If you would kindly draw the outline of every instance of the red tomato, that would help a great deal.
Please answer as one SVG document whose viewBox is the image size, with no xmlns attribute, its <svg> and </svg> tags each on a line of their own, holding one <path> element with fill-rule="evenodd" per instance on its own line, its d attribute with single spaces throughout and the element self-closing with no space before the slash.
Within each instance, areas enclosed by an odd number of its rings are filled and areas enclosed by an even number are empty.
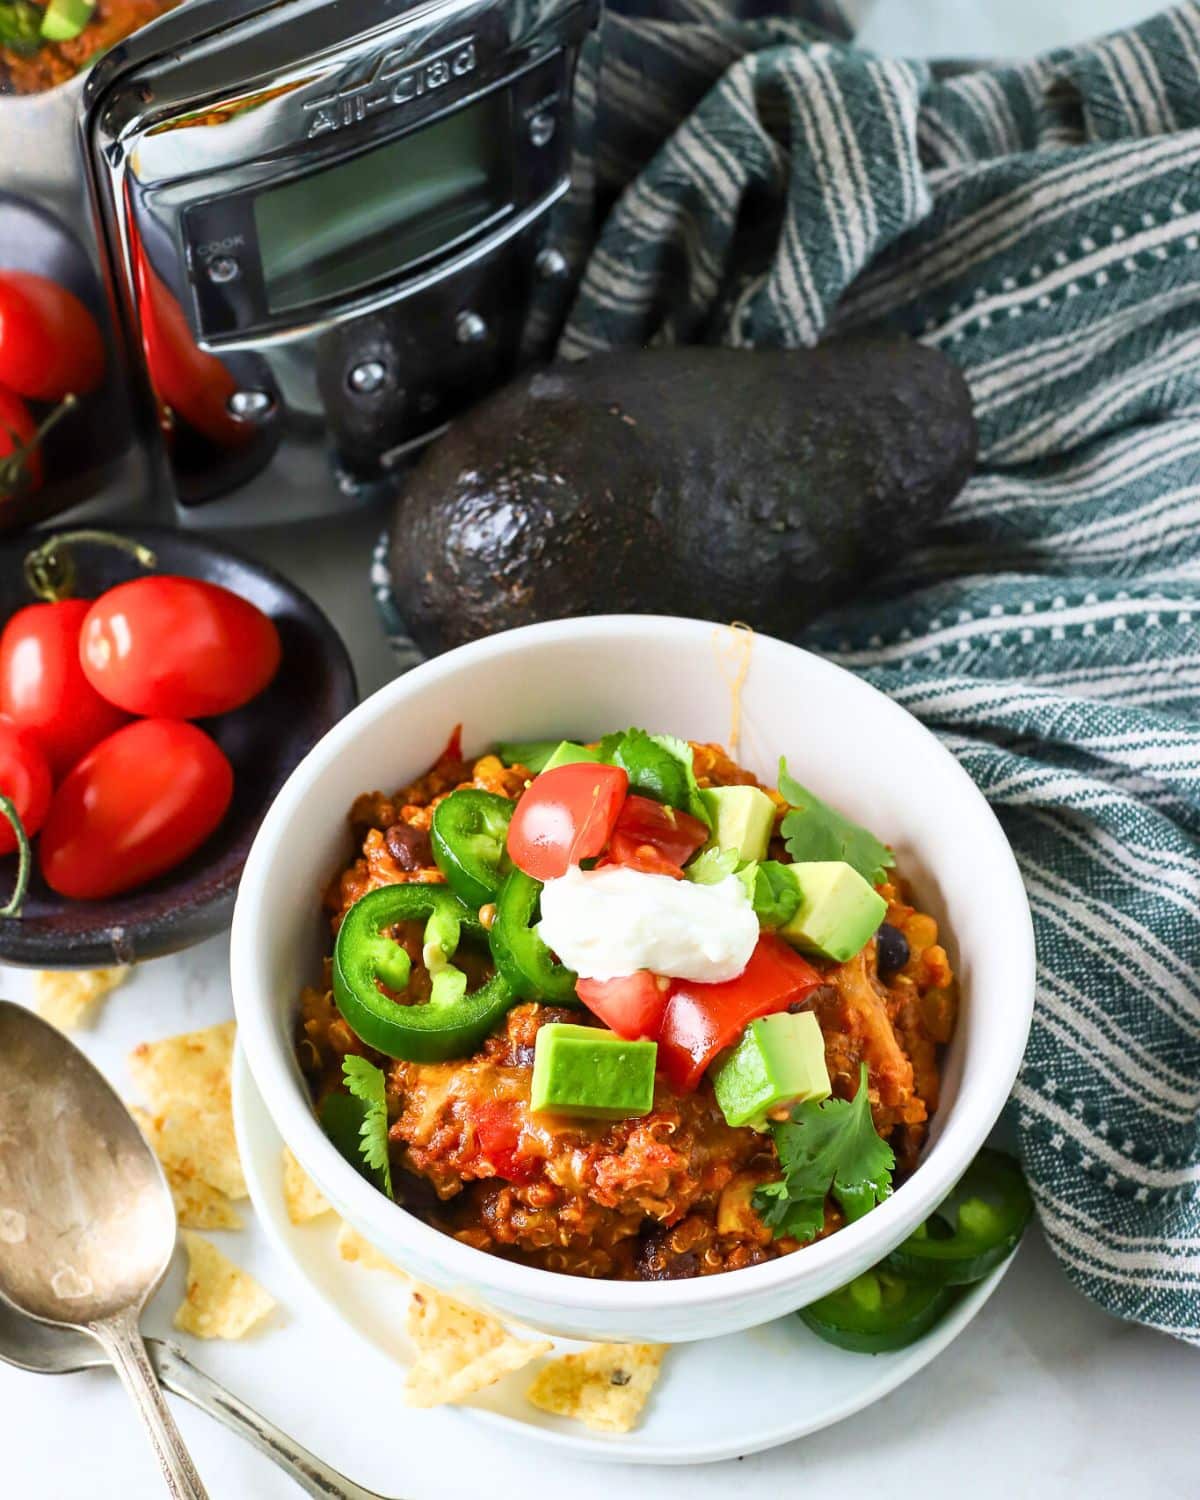
<svg viewBox="0 0 1200 1500">
<path fill-rule="evenodd" d="M 632 975 L 604 981 L 580 978 L 576 985 L 576 991 L 581 1001 L 616 1034 L 630 1040 L 658 1037 L 667 1004 L 671 983 L 647 970 L 642 970 Z"/>
<path fill-rule="evenodd" d="M 745 970 L 736 979 L 716 984 L 700 984 L 686 980 L 674 980 L 659 1040 L 658 1065 L 678 1092 L 695 1089 L 705 1069 L 722 1049 L 733 1044 L 750 1021 L 785 1009 L 822 983 L 819 974 L 784 941 L 774 934 L 762 934 Z"/>
<path fill-rule="evenodd" d="M 106 362 L 104 340 L 97 322 L 84 304 L 71 291 L 41 276 L 22 271 L 0 270 L 0 383 L 30 399 L 55 403 L 71 392 L 79 396 L 96 389 L 102 382 Z"/>
<path fill-rule="evenodd" d="M 28 836 L 32 837 L 43 825 L 51 801 L 52 781 L 50 769 L 43 751 L 34 736 L 6 719 L 0 718 L 0 792 L 12 802 Z M 19 847 L 16 835 L 7 818 L 0 816 L 0 854 L 11 854 Z"/>
<path fill-rule="evenodd" d="M 606 855 L 597 862 L 597 868 L 618 865 L 648 874 L 662 875 L 674 879 L 685 879 L 682 869 L 667 858 L 653 844 L 639 844 L 628 836 L 615 832 Z"/>
<path fill-rule="evenodd" d="M 57 779 L 61 779 L 88 750 L 124 723 L 127 716 L 92 689 L 80 664 L 79 638 L 82 624 L 90 609 L 90 601 L 72 599 L 31 605 L 14 614 L 0 635 L 0 712 L 37 737 Z"/>
<path fill-rule="evenodd" d="M 114 587 L 93 604 L 81 629 L 80 652 L 83 672 L 99 694 L 131 714 L 189 719 L 218 715 L 237 708 L 262 692 L 277 672 L 282 650 L 276 626 L 261 610 L 227 589 L 201 580 L 153 574 Z"/>
<path fill-rule="evenodd" d="M 519 1152 L 520 1132 L 519 1106 L 514 1102 L 494 1101 L 479 1106 L 471 1115 L 481 1153 L 499 1177 L 516 1182 L 527 1181 L 538 1173 L 537 1161 Z"/>
<path fill-rule="evenodd" d="M 709 829 L 698 819 L 682 811 L 637 794 L 630 794 L 623 805 L 613 833 L 628 837 L 640 844 L 651 844 L 674 864 L 680 867 L 709 838 Z"/>
<path fill-rule="evenodd" d="M 688 814 L 637 794 L 629 794 L 614 827 L 606 863 L 622 865 L 648 873 L 683 878 L 682 865 L 708 838 L 709 830 L 701 821 Z"/>
<path fill-rule="evenodd" d="M 43 481 L 43 467 L 40 448 L 34 441 L 37 435 L 37 425 L 25 404 L 19 396 L 0 385 L 0 501 L 21 489 L 20 481 L 24 476 L 30 493 L 39 489 Z M 5 460 L 15 453 L 28 448 L 19 462 L 16 473 L 11 476 L 5 475 Z"/>
<path fill-rule="evenodd" d="M 601 853 L 608 841 L 629 787 L 627 773 L 619 767 L 589 763 L 558 766 L 537 776 L 521 796 L 509 825 L 507 848 L 513 862 L 525 873 L 542 882 L 565 875 L 569 867 Z"/>
<path fill-rule="evenodd" d="M 210 737 L 194 725 L 168 719 L 145 719 L 129 724 L 95 746 L 67 777 L 55 794 L 40 839 L 40 865 L 48 886 L 69 899 L 92 900 L 113 896 L 145 884 L 184 861 L 211 835 L 227 811 L 233 792 L 233 772 L 224 754 Z"/>
</svg>

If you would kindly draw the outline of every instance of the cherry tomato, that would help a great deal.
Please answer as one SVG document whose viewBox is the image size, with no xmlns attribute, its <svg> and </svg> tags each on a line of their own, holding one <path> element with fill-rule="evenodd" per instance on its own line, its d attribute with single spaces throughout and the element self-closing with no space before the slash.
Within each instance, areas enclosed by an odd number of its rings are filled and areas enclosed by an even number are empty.
<svg viewBox="0 0 1200 1500">
<path fill-rule="evenodd" d="M 644 1038 L 656 1039 L 660 1031 L 672 983 L 644 969 L 631 975 L 604 981 L 580 978 L 576 985 L 576 991 L 581 1001 L 615 1033 L 629 1040 Z"/>
<path fill-rule="evenodd" d="M 88 600 L 73 599 L 30 605 L 14 614 L 0 635 L 0 712 L 38 738 L 56 779 L 61 779 L 92 747 L 124 724 L 127 716 L 97 693 L 85 677 L 80 661 L 79 643 L 81 626 L 91 607 Z"/>
<path fill-rule="evenodd" d="M 50 769 L 43 751 L 34 736 L 6 719 L 0 717 L 0 791 L 12 802 L 28 836 L 32 837 L 43 825 L 51 801 L 52 781 Z M 0 854 L 9 854 L 17 849 L 17 836 L 6 818 L 0 818 Z"/>
<path fill-rule="evenodd" d="M 25 403 L 19 396 L 0 385 L 0 502 L 22 488 L 20 481 L 24 477 L 26 490 L 33 492 L 40 488 L 43 481 L 43 466 L 40 448 L 34 441 L 37 435 L 37 425 Z M 17 472 L 10 476 L 5 473 L 5 459 L 27 448 L 17 466 Z"/>
<path fill-rule="evenodd" d="M 132 722 L 95 746 L 55 792 L 39 843 L 41 871 L 49 887 L 69 899 L 92 900 L 114 896 L 149 882 L 184 861 L 213 833 L 227 811 L 233 792 L 233 772 L 224 754 L 211 738 L 195 725 L 168 719 L 146 719 Z"/>
<path fill-rule="evenodd" d="M 260 610 L 231 591 L 202 580 L 152 574 L 114 587 L 93 604 L 81 628 L 80 651 L 83 672 L 98 693 L 129 713 L 185 719 L 207 717 L 231 711 L 257 696 L 272 680 L 280 662 L 281 646 L 276 625 Z"/>
<path fill-rule="evenodd" d="M 613 829 L 606 863 L 622 865 L 645 872 L 683 878 L 682 864 L 709 838 L 709 831 L 703 822 L 691 815 L 636 794 L 629 794 Z"/>
<path fill-rule="evenodd" d="M 69 393 L 80 395 L 95 390 L 103 380 L 106 360 L 103 336 L 92 313 L 72 292 L 52 281 L 32 273 L 13 270 L 0 271 L 0 383 L 29 399 L 56 403 Z"/>
<path fill-rule="evenodd" d="M 514 864 L 528 875 L 542 881 L 563 876 L 571 865 L 600 854 L 607 844 L 628 789 L 628 775 L 622 768 L 600 764 L 580 763 L 556 767 L 537 776 L 521 796 L 508 828 L 507 847 Z"/>
<path fill-rule="evenodd" d="M 658 1064 L 678 1091 L 693 1091 L 707 1067 L 721 1050 L 734 1043 L 750 1021 L 785 1009 L 822 983 L 819 974 L 783 940 L 771 933 L 762 934 L 745 970 L 736 979 L 716 984 L 701 984 L 686 980 L 674 980 L 659 1039 Z"/>
</svg>

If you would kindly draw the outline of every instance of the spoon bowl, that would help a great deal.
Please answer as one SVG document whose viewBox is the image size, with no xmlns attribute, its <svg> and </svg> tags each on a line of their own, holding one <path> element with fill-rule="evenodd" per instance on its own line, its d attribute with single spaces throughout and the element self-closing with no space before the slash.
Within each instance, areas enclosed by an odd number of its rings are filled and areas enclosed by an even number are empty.
<svg viewBox="0 0 1200 1500">
<path fill-rule="evenodd" d="M 176 1242 L 176 1218 L 170 1190 L 158 1162 L 123 1102 L 85 1056 L 54 1028 L 24 1008 L 0 1000 L 0 1293 L 19 1313 L 95 1338 L 113 1363 L 142 1414 L 171 1494 L 196 1500 L 206 1495 L 159 1389 L 138 1329 L 142 1310 L 168 1270 Z"/>
<path fill-rule="evenodd" d="M 140 1308 L 162 1279 L 174 1252 L 177 1227 L 171 1194 L 159 1164 L 125 1105 L 85 1057 L 53 1028 L 20 1007 L 0 1003 L 0 1243 L 0 1290 L 17 1308 L 45 1321 L 80 1326 L 110 1318 L 133 1306 Z"/>
<path fill-rule="evenodd" d="M 68 1328 L 47 1324 L 18 1311 L 0 1297 L 0 1361 L 30 1373 L 57 1375 L 74 1373 L 107 1365 L 108 1360 L 94 1339 Z"/>
</svg>

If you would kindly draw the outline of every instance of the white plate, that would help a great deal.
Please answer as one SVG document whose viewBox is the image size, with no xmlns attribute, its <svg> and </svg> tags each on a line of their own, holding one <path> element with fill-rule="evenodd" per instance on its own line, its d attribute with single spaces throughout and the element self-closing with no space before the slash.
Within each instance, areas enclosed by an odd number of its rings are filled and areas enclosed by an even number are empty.
<svg viewBox="0 0 1200 1500">
<path fill-rule="evenodd" d="M 459 1411 L 523 1442 L 542 1442 L 572 1457 L 663 1465 L 712 1462 L 776 1447 L 839 1421 L 880 1399 L 916 1373 L 954 1340 L 987 1301 L 1011 1263 L 1011 1259 L 966 1294 L 932 1331 L 905 1351 L 871 1357 L 839 1351 L 816 1338 L 794 1317 L 742 1333 L 673 1347 L 640 1427 L 623 1437 L 594 1434 L 579 1424 L 539 1412 L 523 1399 L 530 1372 L 513 1375 Z M 273 1246 L 355 1337 L 362 1338 L 404 1365 L 411 1359 L 404 1330 L 408 1291 L 400 1280 L 340 1260 L 334 1247 L 336 1221 L 331 1215 L 298 1228 L 289 1222 L 282 1196 L 282 1139 L 268 1115 L 240 1049 L 233 1074 L 235 1119 L 243 1164 L 255 1210 Z M 356 1387 L 356 1417 L 365 1431 L 387 1435 L 397 1389 Z M 581 1346 L 559 1341 L 563 1352 Z"/>
</svg>

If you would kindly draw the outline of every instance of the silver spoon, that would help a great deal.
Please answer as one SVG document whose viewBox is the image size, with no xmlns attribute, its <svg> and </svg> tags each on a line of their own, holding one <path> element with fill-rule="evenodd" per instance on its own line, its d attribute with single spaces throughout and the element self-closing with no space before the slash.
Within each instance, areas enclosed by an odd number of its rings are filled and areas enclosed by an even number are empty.
<svg viewBox="0 0 1200 1500">
<path fill-rule="evenodd" d="M 176 1242 L 176 1218 L 171 1194 L 159 1164 L 121 1100 L 91 1063 L 55 1029 L 24 1008 L 0 1001 L 0 1293 L 30 1317 L 95 1338 L 115 1367 L 143 1420 L 170 1494 L 178 1500 L 207 1500 L 207 1494 L 163 1397 L 139 1331 L 142 1310 L 169 1268 Z"/>
<path fill-rule="evenodd" d="M 355 1484 L 329 1466 L 193 1365 L 175 1344 L 147 1338 L 146 1348 L 162 1387 L 187 1400 L 247 1440 L 293 1478 L 302 1489 L 319 1500 L 386 1500 L 383 1496 Z M 30 1372 L 45 1374 L 67 1374 L 108 1364 L 106 1357 L 91 1337 L 32 1320 L 0 1299 L 0 1361 Z"/>
</svg>

